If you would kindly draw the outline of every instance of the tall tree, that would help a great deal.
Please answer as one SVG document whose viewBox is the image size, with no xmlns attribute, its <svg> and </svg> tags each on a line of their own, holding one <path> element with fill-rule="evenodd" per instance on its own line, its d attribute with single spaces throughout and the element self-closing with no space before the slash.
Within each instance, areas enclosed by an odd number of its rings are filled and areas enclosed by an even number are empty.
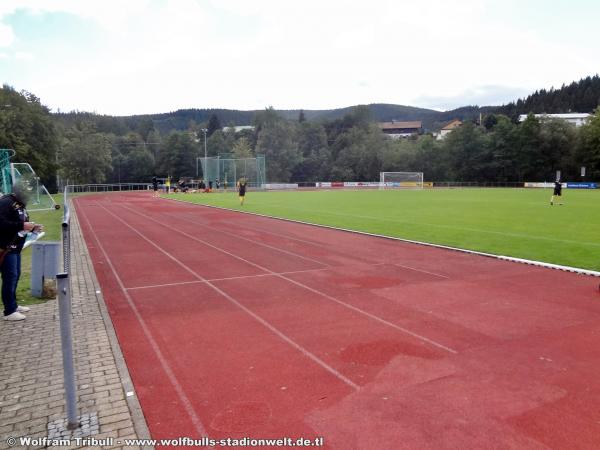
<svg viewBox="0 0 600 450">
<path fill-rule="evenodd" d="M 516 125 L 506 116 L 496 115 L 497 122 L 493 127 L 490 136 L 490 147 L 496 168 L 496 173 L 493 181 L 517 181 L 519 177 L 518 163 L 519 157 L 519 151 Z"/>
<path fill-rule="evenodd" d="M 332 170 L 332 177 L 344 181 L 372 181 L 378 179 L 382 164 L 382 155 L 389 144 L 390 146 L 390 141 L 387 137 L 383 135 L 378 127 L 373 124 L 366 126 L 359 122 L 358 124 L 339 135 L 333 145 L 336 150 L 336 154 Z"/>
<path fill-rule="evenodd" d="M 148 136 L 153 130 L 154 132 L 154 125 L 152 119 L 148 117 L 144 117 L 140 122 L 137 128 L 137 133 L 141 136 L 142 140 L 146 141 L 148 140 Z"/>
<path fill-rule="evenodd" d="M 301 160 L 295 168 L 292 177 L 293 181 L 319 181 L 328 179 L 331 168 L 331 155 L 327 140 L 327 135 L 323 126 L 319 124 L 307 122 L 301 122 L 297 132 L 298 149 L 300 154 Z"/>
<path fill-rule="evenodd" d="M 470 122 L 466 122 L 460 127 L 448 135 L 444 140 L 444 148 L 447 154 L 450 167 L 451 175 L 454 180 L 467 181 L 477 181 L 490 174 L 493 164 L 493 159 L 486 136 L 479 127 Z"/>
<path fill-rule="evenodd" d="M 282 120 L 279 120 L 274 123 L 263 125 L 258 138 L 256 149 L 256 153 L 265 155 L 267 167 L 266 168 L 268 179 L 277 182 L 289 182 L 296 165 L 300 162 L 301 158 L 297 143 L 294 134 L 294 129 L 292 125 Z"/>
<path fill-rule="evenodd" d="M 576 151 L 575 161 L 578 165 L 586 167 L 586 175 L 588 179 L 595 180 L 600 180 L 600 106 L 595 111 L 590 121 L 580 129 L 580 139 Z"/>
<path fill-rule="evenodd" d="M 171 132 L 164 141 L 157 163 L 157 172 L 163 176 L 169 176 L 173 178 L 177 178 L 187 176 L 195 176 L 196 172 L 196 159 L 198 155 L 198 147 L 192 138 L 189 132 Z"/>
<path fill-rule="evenodd" d="M 48 108 L 42 104 L 39 98 L 29 92 L 23 91 L 19 93 L 9 86 L 5 85 L 0 89 L 0 148 L 7 148 L 14 149 L 16 154 L 12 161 L 29 163 L 46 186 L 53 190 L 56 179 L 56 157 L 60 140 Z"/>
<path fill-rule="evenodd" d="M 252 150 L 248 141 L 247 138 L 242 137 L 235 142 L 233 146 L 233 158 L 252 158 L 253 156 Z"/>
<path fill-rule="evenodd" d="M 211 136 L 217 131 L 221 130 L 222 126 L 217 115 L 213 113 L 209 118 L 207 126 L 208 132 L 207 132 L 209 137 Z"/>
<path fill-rule="evenodd" d="M 542 151 L 541 123 L 531 112 L 526 119 L 517 129 L 517 139 L 519 151 L 517 156 L 518 176 L 518 181 L 524 181 L 528 179 L 535 179 L 539 168 L 543 164 L 544 158 Z"/>
<path fill-rule="evenodd" d="M 108 137 L 103 134 L 97 132 L 94 124 L 89 122 L 82 122 L 70 128 L 65 132 L 64 140 L 59 157 L 60 170 L 62 178 L 74 184 L 99 183 L 106 181 L 107 175 L 111 169 L 111 154 L 112 144 Z"/>
<path fill-rule="evenodd" d="M 574 125 L 570 124 L 563 120 L 557 119 L 543 121 L 541 128 L 541 155 L 540 164 L 538 168 L 538 179 L 553 179 L 556 170 L 560 170 L 566 175 L 569 171 L 568 165 L 572 159 L 576 141 L 576 131 Z"/>
</svg>

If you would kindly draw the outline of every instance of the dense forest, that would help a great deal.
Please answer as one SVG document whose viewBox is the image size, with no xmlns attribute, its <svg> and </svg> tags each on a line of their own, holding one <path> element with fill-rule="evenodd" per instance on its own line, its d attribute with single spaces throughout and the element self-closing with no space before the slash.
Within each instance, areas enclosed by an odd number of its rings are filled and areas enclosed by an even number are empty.
<svg viewBox="0 0 600 450">
<path fill-rule="evenodd" d="M 595 75 L 557 90 L 541 90 L 522 100 L 500 107 L 466 107 L 444 112 L 393 105 L 371 105 L 327 111 L 277 111 L 271 108 L 260 111 L 206 110 L 187 110 L 155 115 L 116 117 L 77 112 L 52 114 L 34 94 L 16 91 L 7 85 L 0 89 L 0 148 L 14 148 L 17 153 L 15 161 L 28 161 L 51 190 L 56 188 L 57 179 L 74 183 L 127 182 L 147 181 L 153 176 L 196 176 L 197 157 L 204 155 L 205 135 L 208 156 L 228 153 L 243 157 L 261 154 L 266 156 L 268 180 L 274 182 L 331 180 L 346 181 L 370 181 L 379 179 L 379 171 L 423 171 L 428 181 L 526 181 L 551 180 L 556 169 L 561 169 L 566 178 L 578 179 L 580 166 L 587 166 L 588 179 L 600 180 L 600 115 L 598 109 L 587 125 L 577 128 L 559 120 L 538 120 L 531 114 L 524 123 L 516 123 L 516 115 L 527 112 L 588 112 L 575 106 L 584 104 L 591 111 L 598 106 L 600 79 Z M 393 120 L 422 120 L 426 125 L 424 134 L 394 141 L 382 133 L 376 122 Z M 455 118 L 462 118 L 465 123 L 442 140 L 436 140 L 430 132 Z M 251 124 L 255 127 L 237 132 L 222 125 Z"/>
<path fill-rule="evenodd" d="M 526 98 L 500 107 L 495 110 L 496 113 L 507 115 L 513 119 L 521 114 L 536 113 L 548 113 L 546 114 L 575 112 L 584 113 L 590 113 L 594 111 L 600 103 L 600 76 L 596 75 L 582 79 L 577 82 L 573 82 L 568 85 L 564 85 L 559 89 L 552 88 L 548 90 L 542 89 L 533 93 Z"/>
</svg>

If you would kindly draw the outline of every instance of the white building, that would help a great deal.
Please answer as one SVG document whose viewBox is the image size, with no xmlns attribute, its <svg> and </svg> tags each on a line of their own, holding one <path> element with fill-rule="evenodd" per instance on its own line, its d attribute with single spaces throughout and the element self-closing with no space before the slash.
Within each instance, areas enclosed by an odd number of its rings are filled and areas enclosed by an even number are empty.
<svg viewBox="0 0 600 450">
<path fill-rule="evenodd" d="M 566 113 L 564 114 L 535 114 L 535 117 L 541 120 L 548 119 L 561 119 L 573 124 L 577 127 L 581 126 L 585 124 L 587 119 L 592 115 L 588 113 Z M 519 122 L 523 122 L 527 117 L 526 113 L 519 116 Z"/>
<path fill-rule="evenodd" d="M 462 121 L 455 119 L 444 126 L 436 136 L 437 141 L 438 140 L 442 140 L 443 139 L 450 133 L 454 130 L 462 125 Z"/>
<path fill-rule="evenodd" d="M 233 129 L 234 129 L 236 133 L 245 130 L 254 130 L 255 126 L 245 125 L 243 126 L 234 126 Z M 231 127 L 223 127 L 223 131 L 226 132 L 231 130 Z"/>
</svg>

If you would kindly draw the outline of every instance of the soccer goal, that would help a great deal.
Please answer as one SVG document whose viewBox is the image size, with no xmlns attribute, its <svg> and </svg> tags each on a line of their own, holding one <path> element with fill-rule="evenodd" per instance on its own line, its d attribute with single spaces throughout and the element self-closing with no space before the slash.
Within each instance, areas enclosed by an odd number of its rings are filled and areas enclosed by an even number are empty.
<svg viewBox="0 0 600 450">
<path fill-rule="evenodd" d="M 379 189 L 396 189 L 400 188 L 407 189 L 423 189 L 423 172 L 380 172 L 380 180 Z"/>
<path fill-rule="evenodd" d="M 36 211 L 58 209 L 59 207 L 40 180 L 31 166 L 26 163 L 10 163 L 10 159 L 15 155 L 15 151 L 11 149 L 0 149 L 0 194 L 6 194 L 12 192 L 15 185 L 20 185 L 26 192 L 28 199 L 28 211 Z"/>
</svg>

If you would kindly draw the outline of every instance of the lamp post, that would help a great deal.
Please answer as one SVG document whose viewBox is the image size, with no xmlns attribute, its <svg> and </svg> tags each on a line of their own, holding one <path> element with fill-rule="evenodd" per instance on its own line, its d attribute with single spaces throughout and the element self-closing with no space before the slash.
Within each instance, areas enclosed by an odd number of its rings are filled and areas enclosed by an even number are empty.
<svg viewBox="0 0 600 450">
<path fill-rule="evenodd" d="M 204 133 L 204 160 L 203 177 L 206 178 L 207 166 L 207 135 L 208 129 L 204 128 L 200 130 L 200 131 Z M 200 158 L 197 158 L 197 177 L 199 176 L 198 163 L 198 159 Z"/>
</svg>

